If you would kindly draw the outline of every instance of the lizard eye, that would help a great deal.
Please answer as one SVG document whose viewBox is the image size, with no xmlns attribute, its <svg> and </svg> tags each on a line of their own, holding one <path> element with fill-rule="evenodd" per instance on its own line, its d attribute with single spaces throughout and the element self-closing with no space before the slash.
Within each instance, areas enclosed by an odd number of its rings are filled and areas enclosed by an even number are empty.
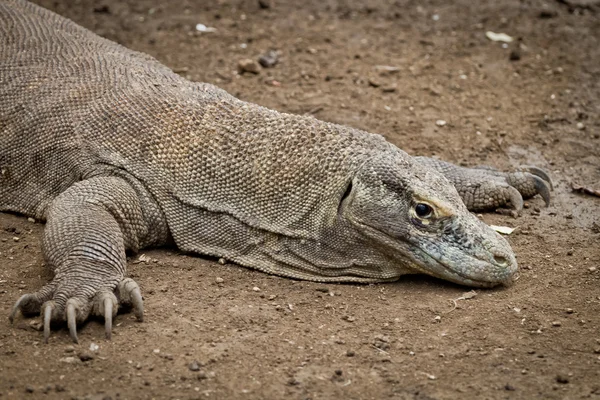
<svg viewBox="0 0 600 400">
<path fill-rule="evenodd" d="M 431 217 L 433 213 L 433 211 L 432 207 L 426 204 L 422 203 L 418 203 L 415 207 L 415 211 L 416 215 L 420 218 L 427 219 Z"/>
</svg>

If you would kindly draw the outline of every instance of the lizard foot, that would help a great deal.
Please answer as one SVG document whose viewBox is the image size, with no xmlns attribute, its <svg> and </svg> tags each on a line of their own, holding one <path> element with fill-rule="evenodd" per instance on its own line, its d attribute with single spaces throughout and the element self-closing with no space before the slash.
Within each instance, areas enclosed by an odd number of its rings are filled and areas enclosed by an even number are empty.
<svg viewBox="0 0 600 400">
<path fill-rule="evenodd" d="M 473 176 L 477 176 L 476 182 L 470 186 L 470 190 L 466 190 L 471 204 L 467 203 L 470 209 L 475 210 L 481 210 L 497 208 L 497 211 L 502 213 L 515 212 L 520 213 L 523 207 L 523 199 L 540 195 L 545 202 L 546 206 L 550 205 L 553 184 L 548 174 L 543 170 L 537 167 L 529 166 L 521 166 L 515 171 L 506 173 L 487 167 L 474 168 L 480 172 Z M 511 206 L 512 210 L 508 210 L 500 208 L 509 205 Z"/>
<path fill-rule="evenodd" d="M 116 316 L 119 305 L 126 307 L 132 307 L 138 321 L 143 321 L 143 302 L 140 289 L 136 282 L 129 278 L 124 278 L 113 292 L 106 289 L 99 289 L 91 298 L 77 295 L 67 297 L 63 291 L 59 291 L 55 282 L 51 282 L 37 292 L 21 296 L 13 307 L 9 319 L 12 324 L 19 311 L 24 315 L 40 313 L 43 318 L 44 340 L 47 344 L 50 334 L 51 323 L 66 321 L 69 329 L 70 336 L 74 342 L 78 344 L 77 329 L 77 323 L 81 324 L 91 315 L 104 317 L 106 338 L 110 341 L 112 332 L 112 320 Z"/>
<path fill-rule="evenodd" d="M 511 172 L 504 172 L 488 166 L 479 166 L 472 168 L 458 166 L 441 160 L 424 157 L 415 157 L 419 162 L 440 172 L 454 185 L 468 209 L 475 212 L 493 210 L 503 213 L 509 213 L 516 216 L 523 209 L 523 200 L 538 195 L 542 197 L 548 207 L 550 203 L 553 184 L 548 173 L 539 167 L 531 166 L 522 166 Z M 513 209 L 502 208 L 508 206 Z"/>
</svg>

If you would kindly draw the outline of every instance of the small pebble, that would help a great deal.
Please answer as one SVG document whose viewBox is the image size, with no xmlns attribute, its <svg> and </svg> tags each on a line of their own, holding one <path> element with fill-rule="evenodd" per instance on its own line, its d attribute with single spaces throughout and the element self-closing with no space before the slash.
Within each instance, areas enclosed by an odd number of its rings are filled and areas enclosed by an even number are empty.
<svg viewBox="0 0 600 400">
<path fill-rule="evenodd" d="M 224 279 L 219 277 L 218 277 L 215 279 L 216 283 L 223 283 L 224 281 Z"/>
<path fill-rule="evenodd" d="M 566 311 L 567 314 L 573 314 L 574 312 L 574 310 L 570 308 L 567 308 Z"/>
<path fill-rule="evenodd" d="M 598 269 L 595 267 L 590 267 L 587 269 L 591 272 L 594 272 Z"/>
<path fill-rule="evenodd" d="M 268 52 L 264 54 L 259 57 L 258 61 L 262 67 L 266 68 L 270 68 L 276 65 L 279 61 L 277 52 L 273 50 L 269 50 Z"/>
<path fill-rule="evenodd" d="M 351 350 L 349 350 L 346 352 L 346 356 L 350 357 L 354 357 L 355 356 L 355 352 Z"/>
<path fill-rule="evenodd" d="M 552 324 L 553 327 L 560 327 L 562 325 L 560 321 L 553 321 Z"/>
<path fill-rule="evenodd" d="M 35 320 L 30 321 L 29 326 L 33 329 L 37 331 L 42 331 L 43 329 L 43 322 L 37 319 Z"/>
<path fill-rule="evenodd" d="M 33 393 L 35 390 L 33 386 L 29 385 L 28 384 L 25 388 L 25 391 L 28 393 Z"/>
<path fill-rule="evenodd" d="M 381 82 L 378 81 L 378 80 L 371 78 L 369 78 L 368 82 L 370 86 L 371 86 L 376 88 L 381 86 Z"/>
<path fill-rule="evenodd" d="M 505 390 L 510 391 L 514 391 L 516 390 L 515 387 L 509 384 L 506 384 L 504 387 Z"/>
<path fill-rule="evenodd" d="M 255 287 L 252 288 L 252 290 L 256 292 L 260 292 L 260 288 L 255 286 Z"/>
<path fill-rule="evenodd" d="M 200 366 L 197 360 L 193 360 L 188 366 L 189 370 L 192 371 L 198 371 L 200 370 Z"/>
<path fill-rule="evenodd" d="M 567 376 L 559 374 L 560 375 L 557 375 L 555 379 L 556 381 L 557 382 L 561 384 L 565 384 L 569 383 L 569 378 Z"/>
<path fill-rule="evenodd" d="M 444 120 L 437 120 L 436 123 L 436 125 L 442 127 L 446 125 L 448 123 Z"/>
<path fill-rule="evenodd" d="M 577 129 L 580 130 L 585 130 L 586 126 L 581 122 L 578 122 L 576 125 Z"/>
</svg>

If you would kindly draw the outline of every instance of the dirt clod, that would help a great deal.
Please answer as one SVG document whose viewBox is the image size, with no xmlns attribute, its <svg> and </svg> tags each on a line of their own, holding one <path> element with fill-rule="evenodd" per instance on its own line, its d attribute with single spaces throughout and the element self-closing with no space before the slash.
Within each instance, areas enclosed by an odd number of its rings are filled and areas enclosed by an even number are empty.
<svg viewBox="0 0 600 400">
<path fill-rule="evenodd" d="M 259 74 L 261 69 L 259 63 L 251 59 L 243 59 L 239 61 L 238 62 L 238 72 L 241 74 L 248 72 L 249 73 L 255 74 Z"/>
<path fill-rule="evenodd" d="M 81 361 L 85 362 L 93 360 L 95 357 L 95 355 L 91 352 L 85 350 L 78 352 L 78 356 Z"/>
</svg>

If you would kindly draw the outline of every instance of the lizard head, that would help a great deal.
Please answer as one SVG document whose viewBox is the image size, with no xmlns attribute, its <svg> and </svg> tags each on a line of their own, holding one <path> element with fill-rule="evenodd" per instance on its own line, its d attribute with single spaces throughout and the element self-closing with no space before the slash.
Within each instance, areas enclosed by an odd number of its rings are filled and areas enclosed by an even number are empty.
<svg viewBox="0 0 600 400">
<path fill-rule="evenodd" d="M 402 273 L 423 273 L 453 282 L 470 286 L 485 287 L 511 283 L 517 271 L 517 265 L 513 251 L 506 240 L 468 211 L 453 185 L 439 173 L 423 166 L 402 151 L 384 152 L 363 165 L 353 177 L 342 196 L 339 213 L 355 230 L 365 236 L 366 240 L 389 260 L 408 269 Z"/>
</svg>

